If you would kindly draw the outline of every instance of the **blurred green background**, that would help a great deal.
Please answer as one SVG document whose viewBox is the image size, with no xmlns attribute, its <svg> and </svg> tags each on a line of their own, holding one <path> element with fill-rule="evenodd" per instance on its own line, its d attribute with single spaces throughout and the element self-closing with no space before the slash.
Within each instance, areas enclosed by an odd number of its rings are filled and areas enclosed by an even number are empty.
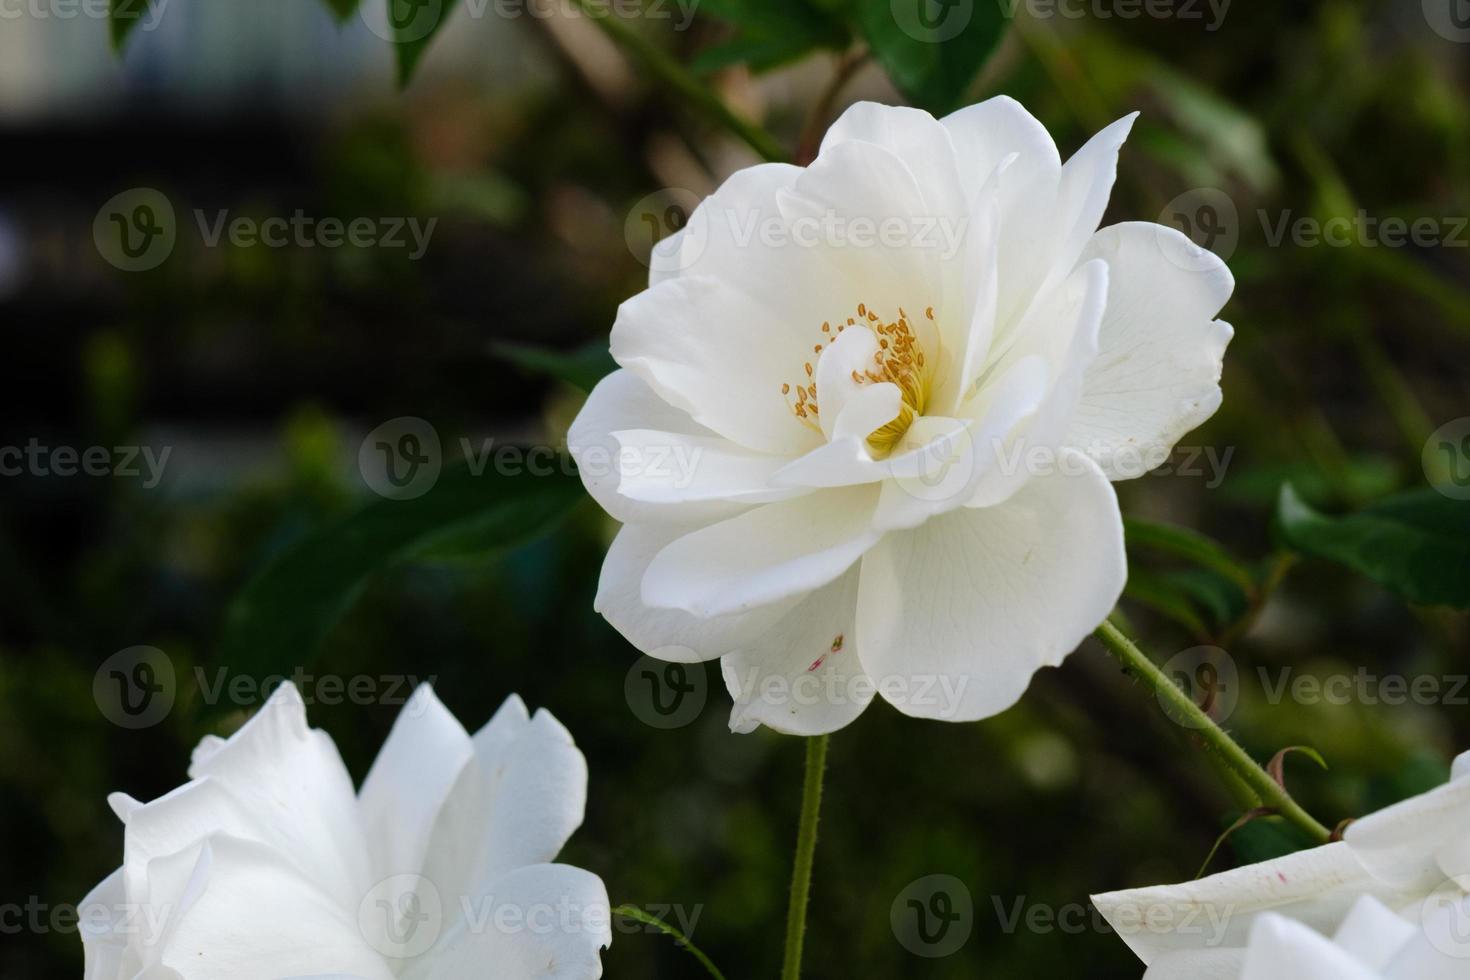
<svg viewBox="0 0 1470 980">
<path fill-rule="evenodd" d="M 1161 220 L 1203 235 L 1238 276 L 1221 413 L 1185 442 L 1227 460 L 1120 484 L 1125 515 L 1199 530 L 1222 543 L 1261 586 L 1230 592 L 1160 549 L 1137 549 L 1127 620 L 1160 662 L 1205 643 L 1223 648 L 1237 680 L 1221 720 L 1261 760 L 1287 745 L 1312 744 L 1332 768 L 1288 762 L 1289 787 L 1328 826 L 1436 784 L 1470 737 L 1466 615 L 1413 604 L 1336 564 L 1285 558 L 1271 524 L 1283 481 L 1329 513 L 1425 484 L 1421 455 L 1432 430 L 1470 414 L 1470 49 L 1449 4 L 1362 1 L 1175 7 L 1173 16 L 1119 16 L 1126 3 L 1022 4 L 939 91 L 890 58 L 859 60 L 868 32 L 827 31 L 781 46 L 735 0 L 710 0 L 681 31 L 679 14 L 621 18 L 621 39 L 587 18 L 452 14 L 400 91 L 398 51 L 355 14 L 338 23 L 316 0 L 173 0 L 154 28 L 135 30 L 115 56 L 106 20 L 23 10 L 0 24 L 0 322 L 6 349 L 0 446 L 169 448 L 163 479 L 26 473 L 0 478 L 0 974 L 34 978 L 79 976 L 82 947 L 74 931 L 14 910 L 73 904 L 120 862 L 122 833 L 103 800 L 114 789 L 148 800 L 180 783 L 196 740 L 238 726 L 252 704 L 209 705 L 196 673 L 255 681 L 307 657 L 300 649 L 244 650 L 229 638 L 232 603 L 257 572 L 317 531 L 377 502 L 357 462 L 366 433 L 400 416 L 428 420 L 453 463 L 457 445 L 558 446 L 583 394 L 574 381 L 599 368 L 616 305 L 646 282 L 648 204 L 701 195 L 756 156 L 701 99 L 726 107 L 793 153 L 804 131 L 858 98 L 936 104 L 1012 94 L 1046 123 L 1065 156 L 1108 121 L 1140 108 L 1107 219 Z M 808 935 L 810 977 L 1135 977 L 1140 966 L 1086 905 L 1089 892 L 1190 877 L 1240 808 L 1181 730 L 1090 641 L 1060 669 L 1043 671 L 1019 706 L 979 725 L 910 721 L 880 703 L 834 737 Z M 732 736 L 717 665 L 693 669 L 707 702 L 682 728 L 652 727 L 630 647 L 590 609 L 610 522 L 586 499 L 546 535 L 510 544 L 474 535 L 381 568 L 321 644 L 311 675 L 372 678 L 435 677 L 440 696 L 472 730 L 512 691 L 552 711 L 575 733 L 592 770 L 587 820 L 562 858 L 601 874 L 615 903 L 680 906 L 698 943 L 732 979 L 777 973 L 803 755 L 800 741 L 766 733 Z M 436 219 L 428 249 L 206 247 L 192 213 Z M 177 246 L 156 269 L 130 274 L 105 261 L 92 235 L 103 202 L 137 186 L 159 189 L 177 212 Z M 960 878 L 973 911 L 965 944 L 947 957 L 917 957 L 890 926 L 890 911 L 909 883 L 935 873 Z M 177 682 L 172 710 L 147 728 L 115 726 L 93 694 L 100 664 L 138 644 L 163 650 Z M 1435 677 L 1444 696 L 1401 703 L 1303 704 L 1268 696 L 1285 667 L 1299 674 Z M 1280 223 L 1355 215 L 1434 220 L 1438 244 L 1313 246 L 1272 238 Z M 360 779 L 393 721 L 393 704 L 311 706 Z M 619 932 L 605 960 L 608 977 L 701 976 L 696 963 L 662 936 Z M 1269 821 L 1248 827 L 1214 860 L 1215 870 L 1287 847 Z M 650 66 L 649 49 L 694 81 L 694 96 Z M 811 3 L 819 23 L 844 22 L 842 3 Z M 834 72 L 855 70 L 824 108 Z"/>
</svg>

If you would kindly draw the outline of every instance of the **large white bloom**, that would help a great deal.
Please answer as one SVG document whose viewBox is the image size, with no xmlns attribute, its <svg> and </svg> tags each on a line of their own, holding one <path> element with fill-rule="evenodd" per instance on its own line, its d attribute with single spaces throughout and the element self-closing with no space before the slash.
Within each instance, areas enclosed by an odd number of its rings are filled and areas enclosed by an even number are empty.
<svg viewBox="0 0 1470 980">
<path fill-rule="evenodd" d="M 602 881 L 587 871 L 550 862 L 584 817 L 586 763 L 565 729 L 545 710 L 530 716 L 521 700 L 512 696 L 472 738 L 425 685 L 406 704 L 358 794 L 329 736 L 308 728 L 301 695 L 287 683 L 228 741 L 208 736 L 194 752 L 188 783 L 147 805 L 117 793 L 108 800 L 125 825 L 123 866 L 86 897 L 80 911 L 87 980 L 237 980 L 244 977 L 472 980 L 480 978 L 593 978 L 602 975 L 599 951 L 611 942 L 608 902 Z"/>
<path fill-rule="evenodd" d="M 960 721 L 987 717 L 1015 703 L 1039 666 L 1057 664 L 1111 611 L 1125 580 L 1124 536 L 1111 480 L 1140 475 L 1218 407 L 1221 359 L 1232 330 L 1214 317 L 1234 288 L 1225 265 L 1171 229 L 1141 222 L 1098 229 L 1132 115 L 1106 128 L 1064 164 L 1046 130 L 1012 99 L 996 98 L 938 120 L 919 110 L 859 103 L 836 121 L 810 167 L 764 164 L 733 174 L 656 256 L 649 288 L 621 306 L 610 341 L 619 369 L 597 386 L 568 436 L 585 482 L 602 507 L 624 524 L 604 564 L 596 608 L 637 647 L 665 660 L 722 658 L 737 731 L 761 724 L 802 735 L 830 731 L 851 722 L 877 692 L 911 715 Z"/>
<path fill-rule="evenodd" d="M 1349 824 L 1342 840 L 1190 882 L 1094 895 L 1093 904 L 1148 967 L 1146 980 L 1305 980 L 1379 977 L 1420 980 L 1470 976 L 1470 913 L 1464 908 L 1470 884 L 1470 751 L 1456 758 L 1449 783 Z"/>
</svg>

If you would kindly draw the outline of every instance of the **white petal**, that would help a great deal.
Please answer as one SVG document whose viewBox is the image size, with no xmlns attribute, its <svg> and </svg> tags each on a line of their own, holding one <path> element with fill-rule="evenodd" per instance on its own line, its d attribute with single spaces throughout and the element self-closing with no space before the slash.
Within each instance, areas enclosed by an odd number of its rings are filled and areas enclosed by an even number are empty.
<svg viewBox="0 0 1470 980">
<path fill-rule="evenodd" d="M 1251 931 L 1241 980 L 1379 980 L 1379 976 L 1320 934 L 1298 922 L 1280 915 L 1267 913 L 1256 920 Z"/>
<path fill-rule="evenodd" d="M 436 696 L 430 684 L 420 686 L 403 707 L 360 789 L 359 802 L 377 880 L 394 874 L 415 873 L 422 867 L 434 821 L 447 796 L 474 753 L 468 733 Z"/>
<path fill-rule="evenodd" d="M 645 604 L 686 611 L 705 617 L 745 611 L 809 592 L 832 581 L 849 568 L 880 537 L 870 524 L 879 493 L 876 487 L 865 486 L 829 490 L 788 501 L 763 505 L 736 517 L 689 533 L 664 548 L 652 561 L 641 584 Z"/>
<path fill-rule="evenodd" d="M 852 104 L 831 126 L 824 137 L 818 157 L 831 151 L 840 141 L 855 140 L 879 145 L 901 160 L 913 175 L 930 214 L 962 215 L 968 210 L 955 147 L 949 131 L 928 113 L 915 108 L 890 106 L 865 101 Z"/>
<path fill-rule="evenodd" d="M 361 895 L 370 875 L 366 839 L 358 812 L 352 781 L 329 735 L 307 727 L 304 703 L 294 686 L 284 682 L 261 708 L 240 730 L 202 759 L 196 757 L 188 772 L 193 779 L 207 779 L 246 814 L 254 829 L 251 835 L 283 852 L 327 892 L 346 902 Z"/>
<path fill-rule="evenodd" d="M 1415 927 L 1372 897 L 1364 895 L 1354 904 L 1332 937 L 1336 944 L 1366 966 L 1381 971 L 1403 948 L 1416 932 Z"/>
<path fill-rule="evenodd" d="M 810 594 L 747 648 L 722 658 L 722 673 L 734 702 L 729 725 L 734 732 L 749 732 L 761 724 L 786 734 L 813 735 L 831 732 L 852 722 L 873 699 L 873 686 L 857 658 L 855 636 L 858 571 L 856 567 L 831 584 Z"/>
<path fill-rule="evenodd" d="M 1110 286 L 1099 339 L 1099 354 L 1086 373 L 1081 401 L 1066 439 L 1090 454 L 1114 480 L 1137 476 L 1163 461 L 1180 437 L 1206 420 L 1220 404 L 1219 380 L 1224 352 L 1233 332 L 1229 325 L 1214 318 L 1233 291 L 1233 279 L 1225 264 L 1174 229 L 1147 223 L 1125 223 L 1097 231 L 1083 253 L 1084 260 L 1099 258 L 1108 263 Z"/>
<path fill-rule="evenodd" d="M 463 769 L 435 821 L 422 873 L 437 886 L 441 897 L 462 912 L 457 898 L 482 894 L 488 883 L 517 867 L 551 861 L 583 820 L 588 775 L 585 759 L 563 726 L 544 710 L 530 716 L 520 699 L 512 695 L 474 739 L 474 760 Z"/>
<path fill-rule="evenodd" d="M 953 721 L 974 720 L 996 714 L 1016 702 L 1039 667 L 1059 664 L 1111 611 L 1126 578 L 1121 519 L 1112 489 L 1101 472 L 1080 454 L 1067 453 L 1056 473 L 1033 478 L 1003 505 L 984 509 L 962 508 L 934 518 L 915 530 L 890 534 L 863 559 L 859 603 L 857 653 L 882 694 L 904 713 Z"/>
<path fill-rule="evenodd" d="M 1154 959 L 1145 972 L 1142 980 L 1239 980 L 1244 958 L 1244 948 L 1209 949 L 1166 952 Z"/>
<path fill-rule="evenodd" d="M 978 188 L 1007 156 L 1018 154 L 1017 172 L 1056 181 L 1062 164 L 1057 149 L 1046 128 L 1015 100 L 1007 96 L 997 96 L 982 102 L 960 109 L 939 121 L 949 132 L 958 157 L 962 180 L 967 187 Z"/>
<path fill-rule="evenodd" d="M 1040 463 L 1053 465 L 1060 459 L 1058 451 L 1081 396 L 1086 371 L 1097 356 L 1099 330 L 1106 306 L 1109 283 L 1107 266 L 1096 259 L 1080 266 L 1028 314 L 1022 329 L 992 349 L 993 361 L 975 396 L 964 406 L 965 415 L 987 421 L 993 414 L 1008 424 L 1003 438 L 994 437 L 976 448 L 1004 465 L 986 465 L 969 506 L 986 508 L 1005 500 L 1030 478 L 1038 465 L 1031 456 L 1038 453 Z M 1038 406 L 1029 403 L 1012 424 L 1016 409 L 1009 401 L 1017 396 L 1007 383 L 1030 389 L 1029 383 L 1008 376 L 1028 360 L 1040 360 L 1047 369 L 1047 388 Z"/>
<path fill-rule="evenodd" d="M 780 386 L 805 381 L 804 365 L 813 360 L 813 338 L 821 337 L 821 319 L 804 326 L 790 306 L 779 305 L 779 289 L 759 298 L 743 292 L 723 276 L 680 276 L 638 294 L 621 304 L 611 335 L 611 352 L 618 363 L 645 381 L 663 400 L 688 413 L 695 422 L 749 449 L 792 456 L 816 446 L 820 437 L 793 413 Z M 757 242 L 749 246 L 753 253 L 764 248 Z"/>
<path fill-rule="evenodd" d="M 78 930 L 84 946 L 84 980 L 130 980 L 141 965 L 135 956 L 130 956 L 128 948 L 130 907 L 121 867 L 97 885 L 83 900 L 78 910 Z"/>
<path fill-rule="evenodd" d="M 612 433 L 621 450 L 619 493 L 628 500 L 657 505 L 701 504 L 715 501 L 746 505 L 788 499 L 802 491 L 772 486 L 772 476 L 790 462 L 788 458 L 744 450 L 720 436 L 699 436 L 647 429 L 626 429 Z M 670 520 L 667 509 L 662 520 Z"/>
<path fill-rule="evenodd" d="M 369 945 L 358 926 L 356 914 L 365 890 L 346 909 L 272 849 L 255 843 L 219 836 L 210 841 L 201 860 L 205 868 L 202 891 L 177 918 L 161 952 L 161 963 L 191 980 L 237 980 L 243 976 L 282 977 L 346 973 L 374 980 L 391 980 L 392 975 L 381 954 Z"/>
<path fill-rule="evenodd" d="M 943 261 L 948 248 L 942 235 L 921 233 L 940 218 L 926 201 L 912 172 L 897 155 L 876 144 L 848 140 L 831 145 L 800 175 L 791 190 L 777 193 L 782 214 L 795 230 L 803 230 L 818 247 L 802 248 L 827 271 L 807 281 L 802 288 L 827 303 L 823 318 L 835 325 L 856 316 L 859 303 L 888 322 L 898 317 L 901 309 L 919 312 L 928 306 L 943 307 Z"/>
<path fill-rule="evenodd" d="M 619 492 L 623 479 L 622 457 L 616 431 L 645 428 L 694 437 L 715 437 L 712 431 L 694 422 L 687 412 L 673 408 L 632 372 L 618 369 L 597 384 L 568 431 L 568 449 L 578 465 L 579 476 L 590 494 L 604 510 L 619 521 L 662 520 L 709 520 L 732 515 L 742 509 L 740 504 L 712 501 L 677 504 L 652 504 L 632 500 Z"/>
<path fill-rule="evenodd" d="M 565 865 L 541 864 L 515 870 L 490 883 L 485 893 L 466 897 L 471 913 L 462 924 L 446 933 L 437 947 L 416 960 L 404 976 L 405 980 L 482 980 L 486 978 L 592 980 L 602 975 L 599 951 L 611 945 L 611 913 L 606 890 L 600 879 L 586 871 Z"/>
<path fill-rule="evenodd" d="M 619 531 L 603 564 L 594 608 L 638 650 L 665 661 L 692 662 L 711 660 L 740 648 L 774 624 L 798 600 L 794 599 L 746 612 L 705 618 L 684 611 L 649 607 L 642 599 L 641 584 L 650 563 L 658 553 L 675 540 L 695 529 L 690 526 L 628 524 Z"/>
<path fill-rule="evenodd" d="M 1013 437 L 1021 426 L 1041 408 L 1052 387 L 1046 363 L 1039 357 L 1031 356 L 1014 363 L 992 386 L 982 421 L 929 418 L 915 420 L 901 446 L 922 465 L 899 469 L 902 459 L 893 463 L 892 480 L 884 484 L 874 524 L 885 530 L 914 528 L 930 517 L 963 504 L 974 506 L 1010 495 L 1005 485 L 1019 486 L 1027 475 L 1019 470 L 1026 446 Z"/>
<path fill-rule="evenodd" d="M 1470 875 L 1470 857 L 1463 845 L 1470 820 L 1470 780 L 1459 779 L 1366 816 L 1349 825 L 1343 838 L 1358 859 L 1375 877 L 1400 889 L 1426 892 L 1440 885 L 1447 878 L 1460 878 L 1464 883 Z"/>
<path fill-rule="evenodd" d="M 1167 951 L 1188 951 L 1211 947 L 1245 947 L 1251 923 L 1261 911 L 1273 910 L 1303 922 L 1322 933 L 1334 931 L 1361 895 L 1373 895 L 1393 908 L 1403 903 L 1407 897 L 1374 881 L 1345 842 L 1336 842 L 1226 871 L 1195 881 L 1112 892 L 1091 897 L 1095 907 L 1146 965 Z"/>
</svg>

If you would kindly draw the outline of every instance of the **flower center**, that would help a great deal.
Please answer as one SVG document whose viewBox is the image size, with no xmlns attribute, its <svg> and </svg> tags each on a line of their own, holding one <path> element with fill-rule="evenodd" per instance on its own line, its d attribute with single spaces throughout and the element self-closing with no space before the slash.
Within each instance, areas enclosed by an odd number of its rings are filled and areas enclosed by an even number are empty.
<svg viewBox="0 0 1470 980">
<path fill-rule="evenodd" d="M 927 358 L 914 323 L 901 306 L 895 319 L 887 322 L 866 303 L 858 303 L 855 314 L 834 326 L 830 321 L 821 324 L 822 341 L 814 346 L 814 353 L 820 355 L 827 344 L 849 327 L 862 325 L 874 333 L 878 346 L 869 365 L 851 371 L 851 380 L 858 385 L 892 383 L 898 387 L 902 399 L 899 414 L 867 436 L 868 445 L 876 455 L 886 455 L 903 436 L 915 418 L 924 415 L 933 371 L 932 359 Z M 792 411 L 802 423 L 817 430 L 820 413 L 814 361 L 804 363 L 804 378 L 794 385 L 782 384 L 782 393 Z M 932 329 L 934 310 L 928 306 L 923 316 L 937 345 L 937 333 Z"/>
</svg>

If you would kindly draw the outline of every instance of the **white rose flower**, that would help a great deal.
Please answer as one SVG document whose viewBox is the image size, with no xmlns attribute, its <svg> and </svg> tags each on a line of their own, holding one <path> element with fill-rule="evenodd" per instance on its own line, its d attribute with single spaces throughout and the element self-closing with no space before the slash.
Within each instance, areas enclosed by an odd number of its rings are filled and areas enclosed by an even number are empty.
<svg viewBox="0 0 1470 980">
<path fill-rule="evenodd" d="M 1271 912 L 1259 916 L 1252 927 L 1239 980 L 1465 980 L 1470 977 L 1470 947 L 1464 926 L 1470 919 L 1470 910 L 1464 898 L 1428 908 L 1420 924 L 1404 919 L 1370 896 L 1361 896 L 1330 940 L 1298 921 Z M 1215 974 L 1190 974 L 1207 979 Z"/>
<path fill-rule="evenodd" d="M 1310 962 L 1311 957 L 1350 956 L 1369 972 L 1320 974 L 1334 977 L 1381 976 L 1400 978 L 1470 977 L 1470 915 L 1463 907 L 1470 881 L 1470 754 L 1457 757 L 1448 783 L 1425 794 L 1406 800 L 1350 824 L 1339 841 L 1185 883 L 1113 892 L 1092 897 L 1093 904 L 1147 967 L 1146 980 L 1218 978 L 1316 978 L 1309 972 L 1265 972 L 1283 968 L 1274 958 L 1287 946 L 1298 951 L 1279 963 Z M 1432 961 L 1455 971 L 1440 973 L 1425 965 Z M 1329 955 L 1327 936 L 1334 936 L 1338 951 Z"/>
<path fill-rule="evenodd" d="M 565 729 L 545 710 L 530 716 L 520 698 L 511 697 L 472 738 L 425 685 L 407 702 L 358 794 L 329 736 L 307 727 L 303 699 L 293 686 L 284 683 L 254 717 L 228 740 L 207 736 L 194 752 L 188 783 L 147 805 L 117 793 L 108 801 L 125 825 L 123 866 L 86 897 L 79 913 L 88 980 L 238 980 L 243 977 L 318 978 L 582 978 L 601 977 L 600 949 L 610 944 L 610 914 L 604 885 L 594 874 L 550 861 L 583 819 L 587 777 L 585 760 Z"/>
<path fill-rule="evenodd" d="M 1214 318 L 1234 287 L 1225 265 L 1169 227 L 1133 222 L 1098 230 L 1132 115 L 1106 128 L 1064 164 L 1046 130 L 1014 101 L 998 97 L 938 120 L 919 110 L 858 103 L 834 124 L 810 167 L 764 164 L 733 174 L 656 253 L 649 288 L 621 305 L 610 342 L 619 369 L 596 387 L 568 436 L 587 488 L 623 526 L 605 561 L 595 607 L 638 648 L 658 658 L 686 662 L 719 657 L 735 703 L 731 728 L 827 733 L 852 721 L 878 692 L 908 715 L 959 721 L 988 717 L 1016 702 L 1039 667 L 1058 664 L 1112 609 L 1126 578 L 1122 525 L 1110 480 L 1136 476 L 1161 462 L 1179 437 L 1214 413 L 1229 325 Z"/>
</svg>

